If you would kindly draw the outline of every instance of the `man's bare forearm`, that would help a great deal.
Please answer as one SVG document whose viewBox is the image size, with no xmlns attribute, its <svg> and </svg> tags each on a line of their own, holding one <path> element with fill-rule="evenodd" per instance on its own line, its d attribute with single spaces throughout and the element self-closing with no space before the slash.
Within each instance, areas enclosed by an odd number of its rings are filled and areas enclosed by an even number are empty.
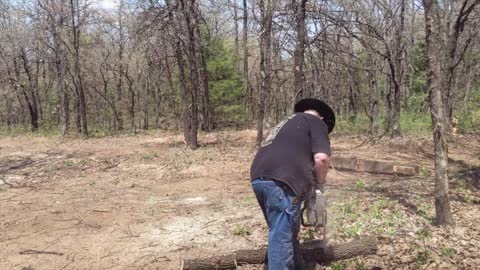
<svg viewBox="0 0 480 270">
<path fill-rule="evenodd" d="M 316 176 L 316 180 L 319 185 L 324 185 L 326 182 L 326 178 L 329 168 L 330 162 L 330 158 L 325 154 L 321 153 L 317 153 L 314 157 L 315 165 L 314 164 Z"/>
</svg>

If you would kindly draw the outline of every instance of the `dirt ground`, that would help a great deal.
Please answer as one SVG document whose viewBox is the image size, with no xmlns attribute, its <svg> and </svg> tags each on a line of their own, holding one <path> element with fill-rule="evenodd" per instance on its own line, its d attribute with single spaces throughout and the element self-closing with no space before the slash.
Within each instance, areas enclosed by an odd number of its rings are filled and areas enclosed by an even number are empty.
<svg viewBox="0 0 480 270">
<path fill-rule="evenodd" d="M 254 154 L 255 130 L 218 132 L 200 135 L 201 147 L 195 151 L 185 148 L 180 135 L 166 132 L 129 136 L 83 139 L 70 139 L 35 137 L 0 138 L 0 269 L 179 269 L 182 259 L 227 254 L 240 249 L 253 249 L 266 245 L 267 228 L 250 187 L 249 178 L 249 166 Z M 347 241 L 357 237 L 372 235 L 378 238 L 378 254 L 330 264 L 327 269 L 480 269 L 480 194 L 479 190 L 480 166 L 480 145 L 478 137 L 456 136 L 450 146 L 452 212 L 456 223 L 455 227 L 441 228 L 432 225 L 434 213 L 433 203 L 432 142 L 427 138 L 403 138 L 395 141 L 384 139 L 372 144 L 366 137 L 334 137 L 331 142 L 335 153 L 379 159 L 394 160 L 402 164 L 421 165 L 420 175 L 408 177 L 350 172 L 330 171 L 328 184 L 329 214 L 328 239 L 331 243 Z M 302 229 L 302 240 L 320 236 L 317 231 Z M 241 269 L 261 269 L 258 265 Z"/>
</svg>

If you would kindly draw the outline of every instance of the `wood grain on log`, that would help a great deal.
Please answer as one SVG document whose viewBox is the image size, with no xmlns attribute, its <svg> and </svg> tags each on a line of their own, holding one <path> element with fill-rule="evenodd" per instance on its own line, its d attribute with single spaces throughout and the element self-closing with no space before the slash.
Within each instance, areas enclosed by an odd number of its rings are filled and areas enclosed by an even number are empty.
<svg viewBox="0 0 480 270">
<path fill-rule="evenodd" d="M 220 256 L 212 257 L 205 259 L 187 260 L 183 262 L 181 269 L 186 270 L 213 270 L 211 269 L 225 270 L 236 269 L 237 265 L 235 255 L 229 255 L 225 256 Z"/>
<path fill-rule="evenodd" d="M 323 241 L 319 240 L 307 241 L 301 244 L 302 254 L 306 262 L 317 262 L 320 264 L 326 264 L 335 261 L 347 259 L 363 255 L 375 254 L 377 250 L 376 241 L 375 237 L 366 237 L 368 238 L 357 239 L 350 242 L 331 245 L 326 245 Z M 241 250 L 236 252 L 232 255 L 218 257 L 214 257 L 202 259 L 194 259 L 184 260 L 181 270 L 200 270 L 213 269 L 232 270 L 239 266 L 249 264 L 264 264 L 267 256 L 267 248 L 262 248 L 257 250 Z"/>
</svg>

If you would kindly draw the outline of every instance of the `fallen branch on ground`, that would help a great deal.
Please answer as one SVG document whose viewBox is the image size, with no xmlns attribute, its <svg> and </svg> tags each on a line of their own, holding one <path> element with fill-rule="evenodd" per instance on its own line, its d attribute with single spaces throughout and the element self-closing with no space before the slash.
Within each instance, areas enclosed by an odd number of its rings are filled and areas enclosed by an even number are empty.
<svg viewBox="0 0 480 270">
<path fill-rule="evenodd" d="M 60 252 L 50 251 L 45 251 L 37 250 L 27 249 L 29 250 L 20 251 L 19 254 L 50 254 L 54 255 L 63 256 L 64 254 Z"/>
<path fill-rule="evenodd" d="M 377 252 L 376 239 L 373 237 L 366 237 L 368 238 L 357 239 L 347 243 L 336 244 L 332 245 L 325 245 L 323 241 L 319 240 L 307 241 L 301 244 L 302 255 L 305 262 L 317 262 L 320 264 L 327 264 L 334 261 L 347 259 L 362 255 L 374 254 Z M 236 252 L 232 255 L 218 256 L 202 259 L 189 259 L 182 262 L 181 270 L 202 270 L 213 269 L 232 270 L 239 266 L 250 264 L 264 264 L 267 253 L 267 247 L 255 250 L 241 250 Z"/>
</svg>

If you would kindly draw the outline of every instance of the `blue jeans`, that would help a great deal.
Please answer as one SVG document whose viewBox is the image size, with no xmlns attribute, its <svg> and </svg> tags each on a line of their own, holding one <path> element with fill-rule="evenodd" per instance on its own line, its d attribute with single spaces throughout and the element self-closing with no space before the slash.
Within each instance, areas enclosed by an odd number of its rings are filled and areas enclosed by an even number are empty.
<svg viewBox="0 0 480 270">
<path fill-rule="evenodd" d="M 268 270 L 290 270 L 294 268 L 294 242 L 297 238 L 300 226 L 300 203 L 294 192 L 286 185 L 280 182 L 265 178 L 252 180 L 252 185 L 254 192 L 267 222 L 269 228 L 268 249 Z"/>
</svg>

